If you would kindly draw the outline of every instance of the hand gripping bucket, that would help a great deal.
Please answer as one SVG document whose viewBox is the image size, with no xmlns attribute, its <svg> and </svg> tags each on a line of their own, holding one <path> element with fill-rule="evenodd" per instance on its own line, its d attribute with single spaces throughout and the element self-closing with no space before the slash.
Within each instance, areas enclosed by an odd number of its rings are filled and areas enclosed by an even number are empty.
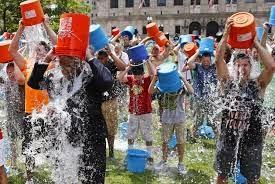
<svg viewBox="0 0 275 184">
<path fill-rule="evenodd" d="M 184 46 L 184 53 L 185 53 L 188 58 L 189 56 L 189 58 L 195 54 L 198 48 L 196 44 L 192 42 L 188 42 L 190 43 L 186 43 Z"/>
<path fill-rule="evenodd" d="M 212 55 L 213 57 L 214 51 L 214 40 L 211 38 L 202 38 L 200 44 L 200 49 L 199 47 L 200 51 L 200 54 L 208 53 Z"/>
<path fill-rule="evenodd" d="M 179 41 L 180 46 L 181 44 L 181 49 L 184 45 L 185 44 L 189 42 L 192 42 L 192 36 L 190 35 L 181 35 Z"/>
<path fill-rule="evenodd" d="M 149 153 L 147 151 L 136 149 L 129 149 L 127 152 L 127 170 L 131 172 L 138 173 L 143 173 L 145 170 L 146 163 L 147 161 L 148 156 L 149 158 Z"/>
<path fill-rule="evenodd" d="M 113 30 L 112 28 L 112 33 L 111 33 L 113 37 L 114 37 L 120 33 L 120 29 L 118 28 L 114 28 Z"/>
<path fill-rule="evenodd" d="M 11 39 L 10 38 L 11 34 L 7 32 L 4 32 L 3 35 L 2 35 L 5 40 Z"/>
<path fill-rule="evenodd" d="M 73 56 L 78 57 L 81 59 L 85 59 L 86 51 L 86 50 L 88 46 L 89 36 L 89 32 L 90 18 L 87 16 L 83 14 L 71 13 L 66 13 L 61 16 L 59 30 L 57 43 L 55 49 L 56 54 L 59 55 Z"/>
<path fill-rule="evenodd" d="M 147 35 L 152 38 L 156 37 L 159 32 L 159 28 L 158 25 L 154 22 L 147 24 L 146 27 Z"/>
<path fill-rule="evenodd" d="M 275 6 L 272 6 L 271 9 L 269 21 L 269 25 L 270 24 L 273 26 L 275 26 Z"/>
<path fill-rule="evenodd" d="M 169 41 L 163 32 L 159 32 L 154 39 L 155 42 L 161 47 L 166 46 L 167 45 Z"/>
<path fill-rule="evenodd" d="M 107 46 L 109 41 L 107 36 L 105 32 L 103 31 L 102 27 L 98 24 L 96 25 L 91 25 L 90 28 L 90 35 L 89 42 L 90 46 L 92 46 L 95 52 L 96 52 L 106 47 Z"/>
<path fill-rule="evenodd" d="M 231 46 L 233 48 L 245 49 L 249 48 L 253 45 L 254 41 L 254 37 L 256 36 L 255 23 L 255 19 L 253 15 L 249 13 L 245 12 L 240 12 L 230 16 L 233 18 L 234 22 L 230 30 L 229 35 L 228 42 Z"/>
<path fill-rule="evenodd" d="M 23 24 L 26 26 L 30 26 L 42 23 L 44 19 L 44 15 L 43 10 L 42 8 L 39 0 L 28 0 L 21 3 L 20 4 L 21 13 L 23 20 Z"/>
<path fill-rule="evenodd" d="M 149 58 L 148 53 L 145 46 L 143 44 L 139 44 L 139 45 L 132 47 L 128 49 L 128 54 L 132 64 L 133 62 L 136 65 L 144 63 L 144 61 L 148 59 Z"/>
<path fill-rule="evenodd" d="M 182 79 L 181 81 L 180 76 L 177 69 L 177 65 L 173 63 L 164 63 L 159 66 L 158 75 L 158 80 L 156 84 L 156 87 L 163 93 L 175 93 L 179 91 L 182 88 L 183 84 Z"/>
<path fill-rule="evenodd" d="M 128 36 L 129 40 L 132 40 L 135 33 L 135 28 L 132 26 L 128 26 L 122 31 L 121 35 L 122 37 L 127 36 Z"/>
<path fill-rule="evenodd" d="M 13 59 L 8 50 L 11 43 L 11 40 L 3 40 L 5 41 L 1 41 L 0 44 L 0 63 L 7 63 L 12 61 Z"/>
<path fill-rule="evenodd" d="M 257 36 L 258 40 L 261 40 L 262 39 L 263 31 L 263 27 L 256 27 Z"/>
</svg>

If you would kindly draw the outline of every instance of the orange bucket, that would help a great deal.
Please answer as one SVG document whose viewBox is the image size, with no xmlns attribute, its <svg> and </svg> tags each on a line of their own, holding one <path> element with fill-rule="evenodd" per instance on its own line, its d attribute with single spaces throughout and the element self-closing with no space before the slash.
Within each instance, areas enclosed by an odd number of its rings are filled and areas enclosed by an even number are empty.
<svg viewBox="0 0 275 184">
<path fill-rule="evenodd" d="M 21 3 L 20 4 L 21 13 L 23 20 L 23 24 L 26 26 L 30 26 L 42 23 L 44 19 L 44 15 L 42 7 L 39 0 L 28 0 Z"/>
<path fill-rule="evenodd" d="M 158 25 L 154 22 L 147 24 L 146 27 L 147 35 L 152 38 L 156 37 L 159 32 L 159 30 Z"/>
<path fill-rule="evenodd" d="M 159 46 L 160 47 L 166 46 L 166 45 L 169 41 L 163 32 L 159 32 L 155 37 L 154 40 Z"/>
<path fill-rule="evenodd" d="M 1 41 L 0 44 L 0 63 L 7 63 L 13 61 L 13 59 L 8 50 L 11 43 L 11 40 L 3 40 L 5 41 Z"/>
<path fill-rule="evenodd" d="M 255 23 L 255 19 L 253 15 L 249 13 L 245 12 L 241 12 L 234 14 L 230 17 L 233 18 L 234 22 L 230 30 L 229 35 L 228 42 L 231 46 L 233 48 L 237 48 L 244 49 L 251 48 L 254 42 L 254 38 L 256 35 Z"/>
<path fill-rule="evenodd" d="M 188 42 L 190 43 L 186 43 L 184 46 L 184 51 L 187 56 L 188 58 L 189 56 L 189 58 L 195 54 L 198 48 L 196 44 L 192 42 Z"/>
<path fill-rule="evenodd" d="M 112 30 L 112 36 L 114 37 L 120 33 L 120 29 L 119 28 L 115 28 L 113 29 Z"/>
<path fill-rule="evenodd" d="M 66 13 L 61 16 L 57 43 L 55 47 L 55 53 L 58 55 L 62 55 L 79 57 L 81 59 L 85 59 L 86 51 L 89 41 L 89 33 L 90 19 L 87 15 L 75 13 Z"/>
</svg>

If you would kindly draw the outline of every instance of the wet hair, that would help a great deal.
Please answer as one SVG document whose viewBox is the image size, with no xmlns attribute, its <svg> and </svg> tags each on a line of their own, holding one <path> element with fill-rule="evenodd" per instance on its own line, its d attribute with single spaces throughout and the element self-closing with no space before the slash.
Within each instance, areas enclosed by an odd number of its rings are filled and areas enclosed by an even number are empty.
<svg viewBox="0 0 275 184">
<path fill-rule="evenodd" d="M 98 56 L 101 56 L 108 57 L 108 55 L 106 51 L 102 50 L 101 49 L 98 53 Z"/>
<path fill-rule="evenodd" d="M 7 64 L 6 68 L 14 67 L 14 63 L 12 62 L 11 62 Z"/>
<path fill-rule="evenodd" d="M 238 53 L 234 58 L 233 63 L 234 61 L 234 65 L 235 64 L 237 60 L 242 59 L 248 59 L 249 64 L 251 65 L 250 60 L 250 58 L 248 54 L 242 53 Z"/>
<path fill-rule="evenodd" d="M 47 52 L 49 52 L 51 49 L 49 45 L 50 44 L 48 44 L 44 41 L 40 41 L 39 44 L 40 45 L 44 47 Z"/>
<path fill-rule="evenodd" d="M 143 75 L 144 73 L 144 69 L 143 65 L 138 65 L 140 66 L 132 66 L 131 68 L 131 72 L 132 70 L 133 75 Z"/>
<path fill-rule="evenodd" d="M 211 54 L 207 52 L 203 52 L 205 53 L 202 53 L 202 57 L 211 57 Z"/>
<path fill-rule="evenodd" d="M 273 48 L 271 52 L 271 55 L 274 56 L 275 54 L 275 48 Z"/>
</svg>

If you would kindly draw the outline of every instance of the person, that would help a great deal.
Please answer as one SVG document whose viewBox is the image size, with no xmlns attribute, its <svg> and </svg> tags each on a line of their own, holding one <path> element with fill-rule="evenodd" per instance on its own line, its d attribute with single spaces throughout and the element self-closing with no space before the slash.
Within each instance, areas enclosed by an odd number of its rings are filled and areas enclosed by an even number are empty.
<svg viewBox="0 0 275 184">
<path fill-rule="evenodd" d="M 24 136 L 22 144 L 22 150 L 26 157 L 26 161 L 27 181 L 31 182 L 33 175 L 32 171 L 33 171 L 35 165 L 34 161 L 36 160 L 26 150 L 30 148 L 32 140 L 32 132 L 31 134 L 32 126 L 30 121 L 31 117 L 31 114 L 34 110 L 39 111 L 42 107 L 44 105 L 48 103 L 48 95 L 46 91 L 42 91 L 34 90 L 27 85 L 25 85 L 25 116 L 23 126 L 24 124 L 23 131 L 23 136 Z M 26 59 L 20 52 L 18 46 L 19 48 L 19 40 L 22 35 L 25 28 L 23 24 L 22 20 L 20 20 L 18 29 L 10 45 L 9 50 L 10 54 L 14 59 L 14 61 L 20 70 L 23 74 L 25 79 L 24 78 L 25 83 L 26 83 L 31 73 L 33 66 L 33 62 L 30 57 Z M 44 41 L 39 41 L 36 46 L 34 51 L 35 55 L 34 61 L 39 61 L 43 59 L 50 50 L 50 46 Z M 54 38 L 50 39 L 56 41 L 56 34 L 53 32 L 47 34 Z M 51 30 L 48 25 L 46 17 L 43 23 L 45 27 L 48 27 L 46 30 Z"/>
<path fill-rule="evenodd" d="M 163 90 L 159 87 L 155 88 L 156 83 L 158 80 L 158 67 L 155 71 L 154 76 L 148 90 L 149 94 L 152 94 L 156 91 L 161 94 L 160 103 L 162 107 L 161 119 L 162 127 L 162 155 L 163 153 L 162 159 L 158 165 L 156 166 L 156 170 L 164 170 L 167 168 L 168 150 L 168 141 L 175 131 L 176 135 L 178 155 L 178 170 L 179 174 L 183 174 L 187 171 L 183 164 L 184 152 L 184 143 L 185 121 L 185 113 L 183 105 L 184 101 L 184 96 L 187 92 L 192 94 L 194 91 L 192 87 L 185 78 L 181 79 L 180 78 L 177 80 L 183 80 L 181 87 L 177 91 L 165 92 L 166 91 L 160 92 Z M 173 65 L 172 63 L 169 64 Z M 176 82 L 178 81 L 173 81 Z"/>
<path fill-rule="evenodd" d="M 130 63 L 128 55 L 125 51 L 124 53 L 122 49 L 123 49 L 121 44 L 117 43 L 116 42 L 114 50 L 117 57 L 123 61 L 125 65 L 128 65 Z"/>
<path fill-rule="evenodd" d="M 109 147 L 109 158 L 114 158 L 114 147 L 115 135 L 117 134 L 118 122 L 118 116 L 117 112 L 118 108 L 118 104 L 117 97 L 120 95 L 121 91 L 119 84 L 117 80 L 115 80 L 115 83 L 111 90 L 108 91 L 104 93 L 104 98 L 103 96 L 104 101 L 102 105 L 102 112 L 104 116 L 105 120 L 107 124 L 108 134 L 107 138 Z M 109 69 L 114 79 L 116 79 L 117 73 L 119 71 L 124 71 L 126 67 L 126 66 L 122 60 L 118 58 L 115 54 L 110 51 L 109 47 L 105 48 L 107 49 L 101 50 L 99 51 L 97 55 L 97 59 L 107 68 Z"/>
<path fill-rule="evenodd" d="M 228 67 L 223 60 L 227 41 L 230 29 L 233 24 L 233 19 L 229 18 L 226 23 L 225 31 L 222 39 L 217 49 L 215 61 L 217 68 L 217 74 L 221 87 L 221 96 L 224 101 L 221 124 L 221 133 L 217 143 L 217 150 L 215 163 L 215 167 L 218 173 L 217 184 L 227 183 L 228 178 L 232 173 L 237 159 L 240 160 L 240 169 L 242 173 L 247 179 L 249 184 L 259 183 L 262 160 L 262 151 L 264 140 L 262 134 L 263 132 L 261 119 L 262 113 L 262 104 L 266 88 L 270 82 L 275 69 L 275 64 L 271 56 L 261 45 L 255 37 L 254 42 L 254 46 L 257 50 L 264 66 L 265 66 L 260 75 L 255 79 L 250 79 L 251 67 L 251 59 L 247 54 L 241 52 L 236 55 L 234 59 L 234 75 L 230 77 Z"/>
<path fill-rule="evenodd" d="M 11 144 L 11 168 L 15 170 L 17 158 L 20 151 L 17 146 L 18 142 L 22 136 L 22 127 L 24 115 L 24 108 L 25 82 L 25 78 L 24 76 L 15 63 L 11 62 L 7 64 L 6 68 L 6 72 L 8 77 L 7 81 L 5 81 L 4 86 L 5 84 L 5 89 L 7 108 L 7 125 L 6 123 L 8 137 L 10 138 Z"/>
<path fill-rule="evenodd" d="M 84 62 L 78 57 L 63 55 L 59 56 L 55 56 L 52 49 L 47 55 L 41 64 L 36 62 L 28 82 L 28 85 L 35 89 L 39 90 L 46 89 L 50 95 L 51 100 L 56 99 L 65 87 L 68 92 L 72 92 L 74 93 L 66 101 L 66 106 L 64 110 L 70 115 L 71 123 L 71 127 L 67 134 L 69 142 L 74 146 L 82 146 L 82 154 L 79 158 L 79 176 L 83 176 L 80 179 L 83 184 L 103 184 L 104 182 L 106 165 L 106 146 L 105 139 L 107 136 L 107 130 L 105 120 L 101 110 L 103 93 L 106 91 L 110 90 L 113 85 L 113 78 L 111 72 L 98 60 L 92 57 L 90 53 L 86 51 L 87 57 L 87 62 Z M 48 64 L 52 61 L 54 57 L 59 61 L 60 69 L 64 77 L 62 77 L 60 83 L 56 82 L 57 77 L 54 73 L 55 70 L 59 70 L 58 68 L 51 70 L 45 74 Z M 74 92 L 72 91 L 75 85 L 79 85 L 73 80 L 81 74 L 83 77 L 81 85 Z M 88 72 L 85 68 L 89 68 Z"/>
<path fill-rule="evenodd" d="M 153 129 L 152 124 L 152 107 L 151 103 L 152 101 L 151 96 L 148 92 L 149 86 L 151 82 L 151 72 L 148 74 L 144 74 L 144 68 L 143 64 L 135 66 L 128 66 L 125 71 L 121 72 L 118 76 L 119 81 L 124 83 L 129 86 L 129 93 L 130 98 L 129 103 L 129 114 L 127 134 L 128 140 L 128 149 L 133 149 L 134 142 L 137 136 L 139 131 L 141 132 L 142 136 L 145 141 L 147 150 L 149 154 L 148 163 L 148 167 L 151 167 L 153 163 L 152 152 L 153 137 L 152 133 Z M 149 71 L 152 71 L 152 64 L 147 64 Z M 133 75 L 126 74 L 131 68 Z"/>
<path fill-rule="evenodd" d="M 8 180 L 4 165 L 5 163 L 5 157 L 4 152 L 5 152 L 4 148 L 3 135 L 2 129 L 0 129 L 0 183 L 3 184 L 8 184 Z"/>
</svg>

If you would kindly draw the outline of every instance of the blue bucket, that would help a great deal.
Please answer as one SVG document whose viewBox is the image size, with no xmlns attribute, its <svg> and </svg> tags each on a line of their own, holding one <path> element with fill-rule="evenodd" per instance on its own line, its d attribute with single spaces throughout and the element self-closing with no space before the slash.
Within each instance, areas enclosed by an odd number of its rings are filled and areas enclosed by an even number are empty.
<svg viewBox="0 0 275 184">
<path fill-rule="evenodd" d="M 180 78 L 180 76 L 177 69 L 177 65 L 173 63 L 169 62 L 170 63 L 166 62 L 168 63 L 164 63 L 159 66 L 158 75 L 158 80 L 156 84 L 157 88 L 163 93 L 171 93 L 178 92 L 183 86 L 183 82 Z"/>
<path fill-rule="evenodd" d="M 207 125 L 202 125 L 198 128 L 198 132 L 199 136 L 211 139 L 214 139 L 215 138 L 215 134 L 212 127 L 211 127 Z"/>
<path fill-rule="evenodd" d="M 190 35 L 181 35 L 179 39 L 179 42 L 182 48 L 184 45 L 185 44 L 189 42 L 192 42 L 192 36 Z"/>
<path fill-rule="evenodd" d="M 212 55 L 213 57 L 214 53 L 214 40 L 210 38 L 202 38 L 200 42 L 200 46 L 199 51 L 200 49 L 200 54 L 208 53 Z"/>
<path fill-rule="evenodd" d="M 263 27 L 256 27 L 257 36 L 258 40 L 261 40 L 262 39 L 263 31 Z"/>
<path fill-rule="evenodd" d="M 136 32 L 135 28 L 132 26 L 127 26 L 121 33 L 122 38 L 124 36 L 128 36 L 130 41 L 131 40 L 132 40 L 134 35 Z"/>
<path fill-rule="evenodd" d="M 99 24 L 94 25 L 94 24 L 90 26 L 90 35 L 89 42 L 90 46 L 92 46 L 95 52 L 96 52 L 104 48 L 108 45 L 109 41 L 107 35 L 103 30 Z"/>
<path fill-rule="evenodd" d="M 5 40 L 3 36 L 0 36 L 0 42 Z"/>
<path fill-rule="evenodd" d="M 120 134 L 120 139 L 125 140 L 127 139 L 127 132 L 128 126 L 128 122 L 122 122 L 122 124 L 121 122 L 119 126 Z"/>
<path fill-rule="evenodd" d="M 174 133 L 173 135 L 170 139 L 168 143 L 168 147 L 170 150 L 174 149 L 177 144 L 177 141 L 176 136 Z"/>
<path fill-rule="evenodd" d="M 128 49 L 128 55 L 131 61 L 132 62 L 136 64 L 140 64 L 144 62 L 145 59 L 146 61 L 149 57 L 146 47 L 142 44 L 139 44 L 139 45 L 132 47 Z"/>
<path fill-rule="evenodd" d="M 269 25 L 270 24 L 273 26 L 275 26 L 275 6 L 272 6 L 271 9 L 269 21 Z"/>
<path fill-rule="evenodd" d="M 129 149 L 127 152 L 127 170 L 131 172 L 138 173 L 143 173 L 145 170 L 146 163 L 147 161 L 148 156 L 149 158 L 149 153 L 147 151 L 136 149 Z"/>
</svg>

